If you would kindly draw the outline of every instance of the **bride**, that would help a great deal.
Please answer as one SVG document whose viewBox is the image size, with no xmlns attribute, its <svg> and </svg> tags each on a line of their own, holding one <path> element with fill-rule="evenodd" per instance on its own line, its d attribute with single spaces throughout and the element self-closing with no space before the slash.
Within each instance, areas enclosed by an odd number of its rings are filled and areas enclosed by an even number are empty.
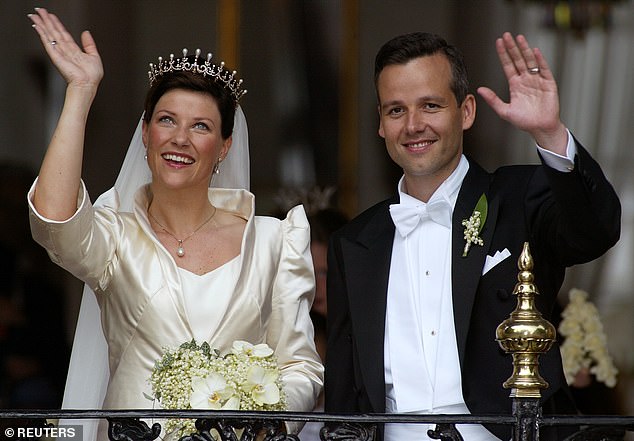
<svg viewBox="0 0 634 441">
<path fill-rule="evenodd" d="M 144 395 L 153 395 L 147 379 L 164 349 L 195 339 L 223 352 L 236 340 L 269 344 L 277 356 L 289 411 L 311 411 L 322 387 L 323 368 L 315 349 L 309 311 L 314 293 L 314 278 L 309 250 L 309 226 L 302 206 L 291 209 L 284 221 L 254 215 L 254 196 L 248 190 L 248 145 L 245 120 L 237 101 L 246 92 L 233 74 L 198 54 L 161 60 L 150 68 L 150 88 L 147 94 L 144 113 L 115 186 L 92 204 L 81 177 L 86 119 L 104 72 L 94 39 L 88 31 L 82 32 L 80 48 L 55 15 L 39 7 L 30 17 L 48 55 L 67 83 L 65 102 L 37 178 L 28 195 L 33 238 L 47 250 L 52 260 L 86 283 L 64 400 L 64 408 L 144 409 L 153 406 Z M 108 353 L 100 358 L 97 342 L 105 337 Z M 84 427 L 84 439 L 94 439 L 91 429 Z M 103 421 L 99 428 L 99 438 L 106 438 Z M 95 383 L 104 378 L 103 394 Z M 296 425 L 287 424 L 287 430 L 297 431 Z"/>
</svg>

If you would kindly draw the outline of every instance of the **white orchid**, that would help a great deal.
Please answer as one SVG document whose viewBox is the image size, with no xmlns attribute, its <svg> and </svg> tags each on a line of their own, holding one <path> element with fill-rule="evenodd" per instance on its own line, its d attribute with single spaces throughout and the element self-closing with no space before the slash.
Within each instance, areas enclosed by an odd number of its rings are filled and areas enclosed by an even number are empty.
<svg viewBox="0 0 634 441">
<path fill-rule="evenodd" d="M 280 400 L 280 392 L 277 384 L 277 380 L 279 375 L 277 371 L 272 369 L 266 369 L 260 366 L 250 366 L 247 372 L 247 378 L 242 387 L 245 392 L 250 393 L 254 401 L 259 405 L 268 404 L 277 404 Z"/>
<path fill-rule="evenodd" d="M 251 357 L 265 358 L 273 354 L 274 351 L 266 344 L 262 343 L 254 345 L 248 342 L 240 340 L 233 341 L 231 352 L 237 355 L 244 354 Z"/>
<path fill-rule="evenodd" d="M 192 391 L 190 403 L 192 409 L 235 410 L 239 410 L 239 398 L 235 396 L 235 391 L 232 387 L 228 385 L 226 380 L 222 375 L 212 372 L 206 378 L 196 377 L 192 378 Z"/>
</svg>

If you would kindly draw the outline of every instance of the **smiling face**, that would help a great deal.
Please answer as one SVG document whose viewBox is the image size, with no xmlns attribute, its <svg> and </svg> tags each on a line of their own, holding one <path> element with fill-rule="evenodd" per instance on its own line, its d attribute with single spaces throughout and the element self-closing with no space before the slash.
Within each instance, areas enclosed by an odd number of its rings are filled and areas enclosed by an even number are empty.
<svg viewBox="0 0 634 441">
<path fill-rule="evenodd" d="M 172 89 L 160 97 L 149 120 L 143 123 L 143 141 L 147 149 L 147 161 L 152 174 L 154 188 L 163 187 L 175 189 L 198 187 L 206 192 L 213 172 L 213 168 L 219 158 L 224 159 L 231 145 L 231 138 L 223 139 L 221 133 L 221 117 L 215 99 L 207 93 L 181 89 Z"/>
<path fill-rule="evenodd" d="M 472 126 L 475 115 L 475 98 L 469 94 L 459 106 L 450 86 L 452 75 L 450 64 L 444 54 L 438 53 L 433 55 L 415 58 L 403 64 L 392 64 L 383 68 L 377 80 L 377 88 L 380 120 L 379 135 L 385 139 L 388 154 L 404 171 L 406 187 L 409 194 L 425 201 L 429 198 L 442 182 L 451 174 L 458 164 L 462 153 L 463 131 Z"/>
</svg>

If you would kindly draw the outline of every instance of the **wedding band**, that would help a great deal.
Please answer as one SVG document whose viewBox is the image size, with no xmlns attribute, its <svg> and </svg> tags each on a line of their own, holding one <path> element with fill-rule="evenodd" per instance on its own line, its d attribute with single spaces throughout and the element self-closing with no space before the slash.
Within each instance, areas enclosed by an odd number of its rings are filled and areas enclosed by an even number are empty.
<svg viewBox="0 0 634 441">
<path fill-rule="evenodd" d="M 534 74 L 538 74 L 540 72 L 540 68 L 538 67 L 531 67 L 533 68 L 529 68 L 529 73 Z"/>
<path fill-rule="evenodd" d="M 55 40 L 51 40 L 50 43 L 52 45 L 56 45 L 57 43 L 57 41 Z"/>
</svg>

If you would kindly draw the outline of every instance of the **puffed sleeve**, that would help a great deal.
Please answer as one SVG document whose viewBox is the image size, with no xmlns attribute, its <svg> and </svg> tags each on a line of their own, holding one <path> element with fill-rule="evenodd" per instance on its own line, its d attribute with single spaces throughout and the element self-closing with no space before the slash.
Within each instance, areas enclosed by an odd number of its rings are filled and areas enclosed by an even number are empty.
<svg viewBox="0 0 634 441">
<path fill-rule="evenodd" d="M 76 212 L 68 219 L 64 221 L 57 221 L 48 219 L 40 214 L 32 203 L 32 196 L 35 186 L 35 182 L 28 194 L 29 214 L 30 227 L 33 239 L 45 249 L 52 261 L 86 283 L 96 292 L 103 288 L 109 281 L 109 275 L 108 268 L 115 257 L 115 247 L 113 243 L 116 239 L 116 231 L 121 229 L 120 221 L 115 214 L 115 210 L 95 210 L 82 180 L 78 195 Z M 116 194 L 112 194 L 113 201 L 116 205 Z"/>
<path fill-rule="evenodd" d="M 309 313 L 314 296 L 315 284 L 314 273 L 310 248 L 310 227 L 302 206 L 297 206 L 289 211 L 286 219 L 282 221 L 283 245 L 278 270 L 273 288 L 272 314 L 266 338 L 274 345 L 280 366 L 286 393 L 289 411 L 312 411 L 323 386 L 323 376 L 324 368 L 315 348 L 313 327 Z M 301 429 L 302 423 L 288 421 L 287 428 L 291 433 L 295 433 Z"/>
</svg>

